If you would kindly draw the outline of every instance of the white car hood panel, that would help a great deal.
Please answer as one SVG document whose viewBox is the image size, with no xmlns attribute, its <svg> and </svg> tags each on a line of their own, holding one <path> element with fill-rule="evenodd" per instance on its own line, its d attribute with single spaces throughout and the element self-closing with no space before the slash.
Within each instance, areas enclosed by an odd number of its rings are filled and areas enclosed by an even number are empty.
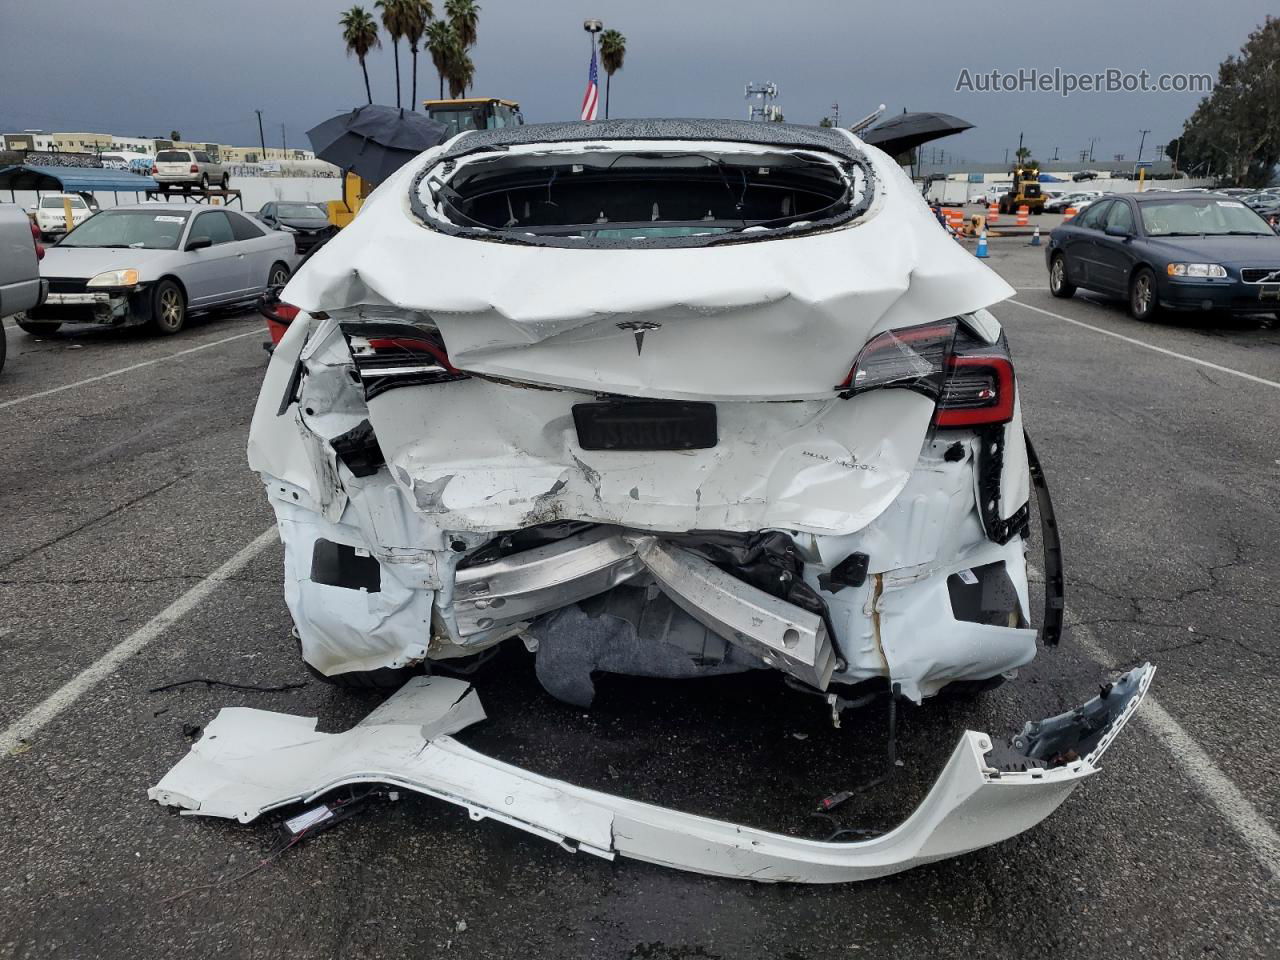
<svg viewBox="0 0 1280 960">
<path fill-rule="evenodd" d="M 435 150 L 409 164 L 374 192 L 355 220 L 303 267 L 284 290 L 283 299 L 307 310 L 335 312 L 369 306 L 427 313 L 439 325 L 454 364 L 464 370 L 525 381 L 645 397 L 723 399 L 830 397 L 832 387 L 844 380 L 859 349 L 874 332 L 971 312 L 1011 296 L 1012 288 L 945 234 L 901 169 L 878 149 L 864 147 L 876 171 L 877 195 L 867 215 L 847 226 L 797 237 L 687 249 L 562 249 L 448 236 L 420 223 L 410 211 L 408 193 L 415 175 L 433 160 Z M 635 324 L 652 325 L 638 344 Z"/>
<path fill-rule="evenodd" d="M 138 269 L 142 283 L 159 276 L 158 269 L 171 267 L 173 261 L 181 258 L 177 251 L 135 248 L 127 249 L 53 246 L 48 248 L 40 267 L 41 277 L 48 278 L 89 279 L 105 271 L 125 269 Z"/>
</svg>

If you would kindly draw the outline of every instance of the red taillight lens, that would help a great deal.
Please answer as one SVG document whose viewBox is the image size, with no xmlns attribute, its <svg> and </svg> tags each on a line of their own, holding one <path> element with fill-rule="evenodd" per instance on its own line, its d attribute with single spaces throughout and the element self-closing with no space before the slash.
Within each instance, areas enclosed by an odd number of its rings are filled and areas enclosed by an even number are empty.
<svg viewBox="0 0 1280 960">
<path fill-rule="evenodd" d="M 447 347 L 438 329 L 431 322 L 371 319 L 367 320 L 343 320 L 341 325 L 348 342 L 352 357 L 364 387 L 366 400 L 370 400 L 384 392 L 402 387 L 442 384 L 468 379 L 468 374 L 454 366 L 449 356 Z"/>
<path fill-rule="evenodd" d="M 197 164 L 193 163 L 190 166 L 189 172 L 194 173 L 199 173 L 199 168 Z"/>
<path fill-rule="evenodd" d="M 938 408 L 936 422 L 939 427 L 962 427 L 1006 423 L 1014 417 L 1015 384 L 1013 366 L 1007 354 L 992 352 L 968 352 L 955 354 L 949 359 L 948 370 Z"/>
<path fill-rule="evenodd" d="M 157 166 L 153 164 L 150 170 L 151 175 L 155 176 L 158 172 Z"/>
<path fill-rule="evenodd" d="M 990 345 L 972 337 L 953 320 L 942 322 L 887 331 L 871 339 L 861 350 L 846 380 L 835 388 L 847 396 L 885 387 L 902 387 L 924 394 L 937 402 L 936 425 L 940 427 L 964 427 L 1006 423 L 1013 418 L 1015 393 L 1014 370 L 1003 341 Z"/>
<path fill-rule="evenodd" d="M 40 241 L 40 232 L 38 226 L 33 222 L 29 223 L 32 239 L 37 259 L 39 261 L 43 259 L 45 255 L 45 249 Z"/>
<path fill-rule="evenodd" d="M 402 351 L 411 354 L 424 354 L 429 356 L 448 372 L 456 374 L 462 373 L 451 364 L 447 352 L 439 345 L 429 340 L 415 337 L 395 336 L 397 337 L 374 337 L 368 339 L 368 346 L 378 355 L 403 355 Z"/>
</svg>

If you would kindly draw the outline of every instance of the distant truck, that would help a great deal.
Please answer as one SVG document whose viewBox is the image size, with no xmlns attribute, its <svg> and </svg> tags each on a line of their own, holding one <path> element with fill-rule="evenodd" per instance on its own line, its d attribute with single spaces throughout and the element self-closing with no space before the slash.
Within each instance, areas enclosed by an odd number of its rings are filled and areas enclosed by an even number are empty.
<svg viewBox="0 0 1280 960">
<path fill-rule="evenodd" d="M 429 117 L 445 124 L 449 128 L 449 137 L 468 130 L 495 129 L 524 124 L 519 102 L 498 98 L 478 98 L 430 99 L 423 102 Z"/>
<path fill-rule="evenodd" d="M 47 295 L 47 281 L 40 279 L 39 262 L 44 253 L 33 222 L 22 208 L 13 204 L 0 203 L 0 318 L 29 310 L 43 303 Z M 0 369 L 4 365 L 6 351 L 4 333 L 0 328 Z"/>
<path fill-rule="evenodd" d="M 1020 206 L 1026 206 L 1031 214 L 1040 215 L 1046 199 L 1042 192 L 1039 178 L 1040 172 L 1038 165 L 1018 166 L 1013 169 L 1012 184 L 1008 192 L 1002 195 L 998 202 L 998 209 L 1000 214 L 1016 214 Z"/>
</svg>

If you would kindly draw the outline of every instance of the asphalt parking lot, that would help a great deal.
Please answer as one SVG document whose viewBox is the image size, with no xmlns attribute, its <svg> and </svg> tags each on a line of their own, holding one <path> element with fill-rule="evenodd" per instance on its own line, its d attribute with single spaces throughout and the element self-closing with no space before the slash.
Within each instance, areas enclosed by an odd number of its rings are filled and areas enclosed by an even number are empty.
<svg viewBox="0 0 1280 960">
<path fill-rule="evenodd" d="M 9 359 L 0 377 L 0 494 L 6 534 L 0 541 L 0 639 L 10 667 L 0 708 L 2 955 L 6 957 L 403 957 L 827 958 L 895 956 L 1273 958 L 1280 955 L 1280 725 L 1277 632 L 1280 627 L 1280 326 L 1192 317 L 1138 325 L 1116 303 L 1049 296 L 1041 251 L 1010 237 L 992 241 L 990 262 L 1019 292 L 994 311 L 1007 328 L 1021 381 L 1024 416 L 1048 475 L 1064 537 L 1070 626 L 1059 649 L 1044 651 L 1019 679 L 971 703 L 928 703 L 903 714 L 898 774 L 840 811 L 840 821 L 887 830 L 921 798 L 964 727 L 1002 734 L 1088 698 L 1109 672 L 1149 659 L 1159 666 L 1152 697 L 1106 758 L 1105 769 L 1042 825 L 1005 844 L 878 881 L 835 887 L 767 886 L 683 874 L 632 861 L 604 862 L 421 797 L 379 806 L 250 872 L 281 843 L 278 817 L 250 825 L 182 817 L 147 800 L 144 791 L 189 749 L 191 730 L 231 704 L 316 716 L 327 731 L 351 726 L 379 700 L 310 681 L 291 642 L 271 513 L 243 455 L 247 428 L 266 359 L 257 315 L 201 320 L 175 338 L 71 327 L 39 341 L 5 323 Z M 814 799 L 879 775 L 884 766 L 884 709 L 870 706 L 833 731 L 823 706 L 762 675 L 693 682 L 606 680 L 589 715 L 551 700 L 535 682 L 530 659 L 515 648 L 475 679 L 490 718 L 458 739 L 509 761 L 610 792 L 811 837 L 830 829 L 808 816 Z M 196 684 L 153 694 L 151 688 L 191 678 L 296 688 L 268 693 Z"/>
</svg>

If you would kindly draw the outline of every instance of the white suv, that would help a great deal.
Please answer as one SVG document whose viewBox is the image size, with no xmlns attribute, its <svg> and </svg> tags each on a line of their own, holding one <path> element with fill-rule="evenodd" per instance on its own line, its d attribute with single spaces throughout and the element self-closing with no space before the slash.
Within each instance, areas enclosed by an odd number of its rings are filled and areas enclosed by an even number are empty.
<svg viewBox="0 0 1280 960">
<path fill-rule="evenodd" d="M 56 235 L 64 234 L 91 216 L 94 212 L 84 198 L 76 194 L 62 193 L 43 194 L 33 210 L 36 224 L 43 239 L 48 239 Z M 67 221 L 67 203 L 70 204 L 71 221 Z"/>
<path fill-rule="evenodd" d="M 198 184 L 206 189 L 212 185 L 220 186 L 225 189 L 229 183 L 229 174 L 221 163 L 214 160 L 204 151 L 171 149 L 158 151 L 151 173 L 152 177 L 160 183 Z"/>
</svg>

